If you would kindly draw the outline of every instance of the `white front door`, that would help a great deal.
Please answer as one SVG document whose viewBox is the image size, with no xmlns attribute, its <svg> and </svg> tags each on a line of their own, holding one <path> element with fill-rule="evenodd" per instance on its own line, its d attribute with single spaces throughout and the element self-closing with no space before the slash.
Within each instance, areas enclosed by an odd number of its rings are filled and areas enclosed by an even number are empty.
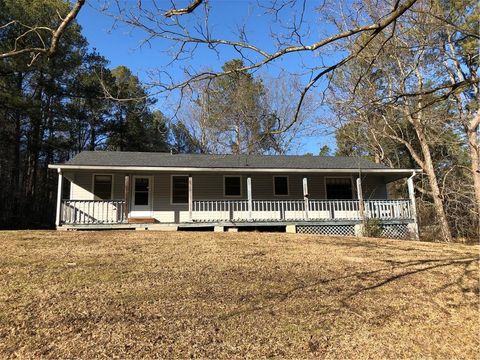
<svg viewBox="0 0 480 360">
<path fill-rule="evenodd" d="M 153 176 L 144 176 L 136 175 L 133 176 L 132 189 L 131 193 L 132 195 L 131 204 L 130 217 L 152 217 L 153 189 Z"/>
</svg>

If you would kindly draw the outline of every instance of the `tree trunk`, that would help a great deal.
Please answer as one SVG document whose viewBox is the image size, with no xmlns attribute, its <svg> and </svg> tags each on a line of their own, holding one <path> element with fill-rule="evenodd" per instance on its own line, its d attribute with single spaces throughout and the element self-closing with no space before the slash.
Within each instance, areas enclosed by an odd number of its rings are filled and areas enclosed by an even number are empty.
<svg viewBox="0 0 480 360">
<path fill-rule="evenodd" d="M 14 203 L 13 206 L 17 208 L 19 201 L 21 185 L 20 180 L 21 180 L 20 176 L 21 168 L 20 164 L 21 160 L 21 116 L 20 109 L 16 108 L 14 118 L 15 124 L 14 128 L 13 149 L 13 157 L 12 178 L 12 182 Z M 16 86 L 17 96 L 22 96 L 23 77 L 23 73 L 18 73 L 16 80 Z"/>
<path fill-rule="evenodd" d="M 422 124 L 416 119 L 412 119 L 411 123 L 413 124 L 416 133 L 419 141 L 424 161 L 423 162 L 423 170 L 426 174 L 428 178 L 435 211 L 438 217 L 438 219 L 443 238 L 446 242 L 452 242 L 452 235 L 445 211 L 444 205 L 435 171 L 431 155 L 430 148 L 424 133 L 423 132 Z"/>
<path fill-rule="evenodd" d="M 89 149 L 90 151 L 94 151 L 95 150 L 96 140 L 96 132 L 95 123 L 93 120 L 92 123 L 90 125 L 90 142 Z"/>
<path fill-rule="evenodd" d="M 480 150 L 479 145 L 478 133 L 480 112 L 478 110 L 471 122 L 471 126 L 466 129 L 471 160 L 471 166 L 476 204 L 477 218 L 480 224 L 480 153 L 479 155 Z"/>
</svg>

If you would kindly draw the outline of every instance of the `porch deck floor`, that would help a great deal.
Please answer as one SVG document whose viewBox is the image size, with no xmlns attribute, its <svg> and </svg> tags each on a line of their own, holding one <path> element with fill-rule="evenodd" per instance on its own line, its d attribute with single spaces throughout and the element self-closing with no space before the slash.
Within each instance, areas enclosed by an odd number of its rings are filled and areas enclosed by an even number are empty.
<svg viewBox="0 0 480 360">
<path fill-rule="evenodd" d="M 353 225 L 361 223 L 363 221 L 357 219 L 353 220 L 337 220 L 325 219 L 327 220 L 295 221 L 286 220 L 282 221 L 238 221 L 194 222 L 170 223 L 130 223 L 108 224 L 95 223 L 89 224 L 62 224 L 58 229 L 74 229 L 83 230 L 106 229 L 152 229 L 152 230 L 164 228 L 196 228 L 220 226 L 229 227 L 259 227 L 263 226 L 267 227 L 276 226 L 299 225 Z M 390 225 L 399 224 L 408 224 L 413 222 L 413 220 L 403 219 L 401 220 L 395 219 L 389 220 L 381 220 L 381 223 Z"/>
</svg>

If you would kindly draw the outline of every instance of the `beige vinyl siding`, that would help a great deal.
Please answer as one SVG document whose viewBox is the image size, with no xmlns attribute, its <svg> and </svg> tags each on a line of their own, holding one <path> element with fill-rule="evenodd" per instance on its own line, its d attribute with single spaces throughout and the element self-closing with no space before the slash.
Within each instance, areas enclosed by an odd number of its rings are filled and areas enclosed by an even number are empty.
<svg viewBox="0 0 480 360">
<path fill-rule="evenodd" d="M 305 175 L 308 180 L 309 199 L 326 199 L 325 188 L 325 176 L 318 174 L 278 173 L 274 174 L 251 174 L 252 182 L 252 196 L 254 200 L 284 200 L 303 199 L 303 188 L 302 179 Z M 153 203 L 152 216 L 162 223 L 170 223 L 188 220 L 188 204 L 171 204 L 171 173 L 155 173 L 153 177 Z M 202 173 L 193 175 L 193 200 L 247 200 L 247 175 L 241 175 L 242 197 L 224 197 L 224 173 Z M 66 178 L 72 181 L 70 199 L 75 200 L 93 200 L 93 172 L 78 172 L 66 174 Z M 387 199 L 387 189 L 382 176 L 363 176 L 362 181 L 365 199 Z M 289 192 L 288 196 L 274 196 L 273 176 L 288 176 Z M 126 173 L 112 173 L 114 177 L 113 184 L 113 198 L 117 200 L 124 199 L 124 183 Z M 356 176 L 352 176 L 352 182 L 356 199 Z M 129 175 L 152 175 L 147 173 L 133 173 Z M 326 176 L 336 176 L 336 174 L 330 174 Z M 101 172 L 105 175 L 109 172 Z M 189 175 L 187 174 L 175 174 L 179 175 Z"/>
<path fill-rule="evenodd" d="M 324 176 L 320 175 L 307 175 L 308 192 L 310 200 L 311 199 L 322 199 L 326 198 L 325 193 L 325 191 Z"/>
<path fill-rule="evenodd" d="M 299 174 L 286 174 L 256 174 L 252 175 L 252 195 L 253 199 L 264 200 L 273 200 L 275 199 L 280 200 L 295 199 L 299 199 L 303 198 L 303 191 L 302 176 Z M 274 176 L 288 176 L 289 195 L 275 196 L 274 194 Z"/>
<path fill-rule="evenodd" d="M 73 181 L 71 185 L 71 190 L 70 195 L 71 199 L 76 200 L 93 200 L 92 185 L 92 173 L 76 173 L 73 177 Z"/>
<path fill-rule="evenodd" d="M 179 215 L 181 211 L 188 211 L 188 205 L 177 204 L 173 205 L 171 203 L 171 174 L 155 174 L 153 178 L 154 183 L 153 204 L 153 217 L 157 219 L 160 222 L 166 223 L 179 222 Z M 177 175 L 183 175 L 182 173 Z"/>
<path fill-rule="evenodd" d="M 120 200 L 124 199 L 125 195 L 125 174 L 114 173 L 113 192 L 113 199 L 116 200 Z"/>
<path fill-rule="evenodd" d="M 303 193 L 302 174 L 274 174 L 278 176 L 288 176 L 289 196 L 274 196 L 273 174 L 252 174 L 252 195 L 254 199 L 263 199 L 267 200 L 278 199 L 303 199 Z M 224 174 L 207 174 L 193 174 L 193 197 L 197 200 L 247 199 L 246 175 L 241 175 L 242 197 L 224 197 Z M 80 172 L 66 176 L 71 182 L 71 198 L 78 200 L 93 200 L 93 172 Z M 154 189 L 153 200 L 154 206 L 162 209 L 171 207 L 171 174 L 155 174 L 154 179 Z M 362 182 L 365 198 L 378 199 L 387 199 L 387 188 L 382 176 L 364 176 Z M 311 199 L 325 199 L 325 175 L 307 174 L 309 195 Z M 124 199 L 124 174 L 114 172 L 113 193 L 113 199 Z M 356 177 L 352 177 L 354 192 L 356 197 Z M 335 177 L 336 173 L 328 176 Z M 172 205 L 176 207 L 183 205 Z"/>
<path fill-rule="evenodd" d="M 74 200 L 94 200 L 93 189 L 93 172 L 79 172 L 67 177 L 71 182 L 70 198 Z M 113 199 L 119 200 L 124 198 L 124 188 L 125 174 L 115 173 L 111 173 L 103 172 L 100 174 L 109 174 L 113 175 Z"/>
<path fill-rule="evenodd" d="M 214 174 L 207 173 L 203 174 L 196 174 L 192 176 L 193 184 L 193 195 L 194 199 L 203 200 L 210 200 L 245 199 L 247 198 L 246 181 L 247 176 L 243 175 L 233 174 L 225 174 L 228 176 L 240 176 L 241 180 L 241 196 L 224 196 L 224 174 Z"/>
</svg>

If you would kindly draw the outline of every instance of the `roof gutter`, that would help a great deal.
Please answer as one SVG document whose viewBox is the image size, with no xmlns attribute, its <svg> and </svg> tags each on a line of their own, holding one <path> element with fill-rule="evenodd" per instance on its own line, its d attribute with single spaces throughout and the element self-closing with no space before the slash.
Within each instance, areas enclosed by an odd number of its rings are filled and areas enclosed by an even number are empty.
<svg viewBox="0 0 480 360">
<path fill-rule="evenodd" d="M 47 167 L 51 169 L 72 170 L 99 170 L 122 171 L 164 172 L 186 172 L 190 173 L 199 172 L 221 172 L 244 173 L 258 173 L 262 172 L 279 173 L 283 173 L 287 172 L 292 173 L 330 173 L 334 172 L 339 173 L 357 173 L 359 169 L 337 169 L 333 168 L 329 169 L 317 169 L 295 168 L 251 168 L 247 167 L 243 168 L 215 168 L 211 167 L 207 168 L 195 167 L 160 167 L 138 166 L 110 166 L 88 165 L 51 164 Z M 405 174 L 420 173 L 422 170 L 412 169 L 388 169 L 362 169 L 362 173 L 385 174 Z"/>
</svg>

